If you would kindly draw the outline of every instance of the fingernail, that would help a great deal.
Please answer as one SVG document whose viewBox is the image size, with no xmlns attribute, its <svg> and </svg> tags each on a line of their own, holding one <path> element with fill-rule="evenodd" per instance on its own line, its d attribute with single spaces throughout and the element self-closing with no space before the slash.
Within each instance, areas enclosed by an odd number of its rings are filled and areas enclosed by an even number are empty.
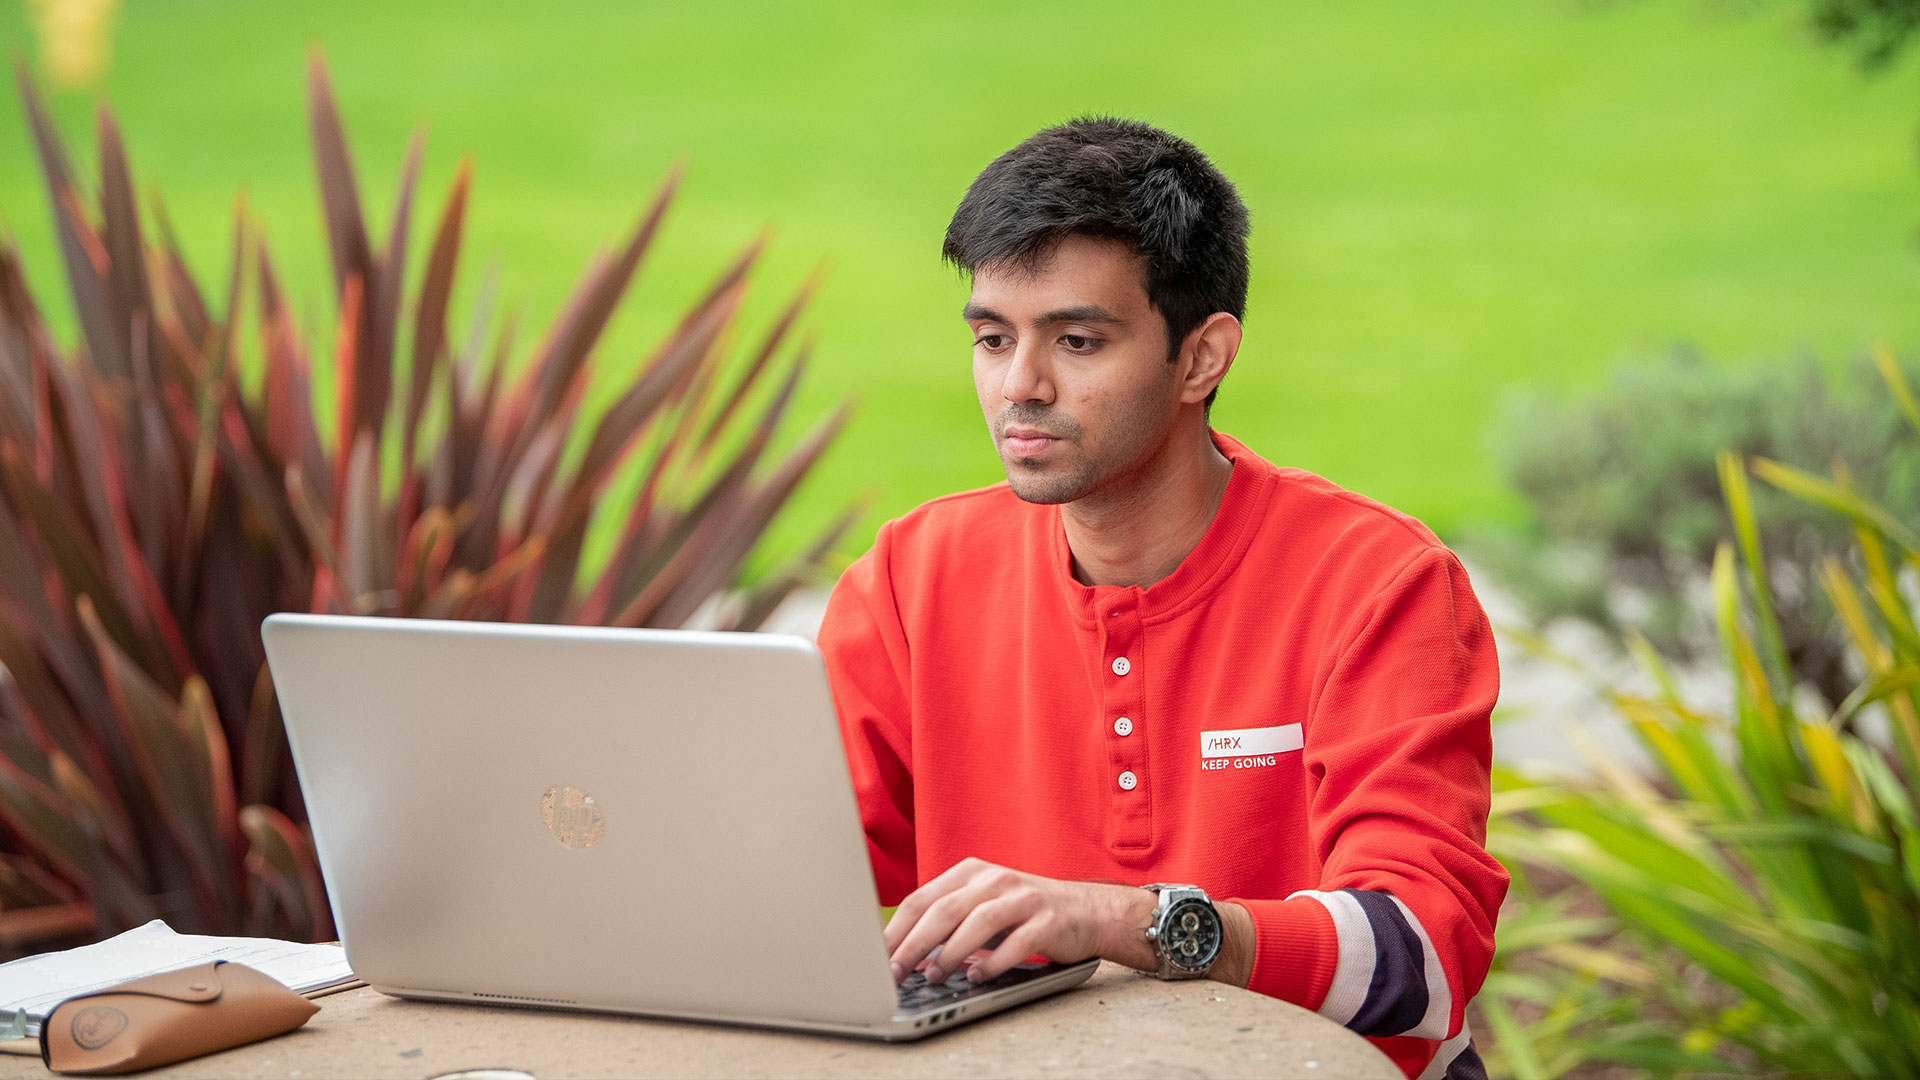
<svg viewBox="0 0 1920 1080">
<path fill-rule="evenodd" d="M 945 976 L 943 972 L 936 966 L 929 965 L 925 970 L 925 978 L 929 984 L 935 984 L 944 980 Z"/>
<path fill-rule="evenodd" d="M 901 965 L 897 963 L 890 963 L 890 970 L 893 977 L 897 983 L 904 978 L 904 971 Z"/>
<path fill-rule="evenodd" d="M 967 972 L 968 980 L 973 983 L 983 982 L 986 978 L 983 969 L 979 964 L 969 968 Z"/>
</svg>

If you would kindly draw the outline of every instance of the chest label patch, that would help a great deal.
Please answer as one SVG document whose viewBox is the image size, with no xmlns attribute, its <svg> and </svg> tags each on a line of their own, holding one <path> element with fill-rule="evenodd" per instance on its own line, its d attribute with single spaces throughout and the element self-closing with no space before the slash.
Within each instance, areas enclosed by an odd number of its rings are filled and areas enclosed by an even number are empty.
<svg viewBox="0 0 1920 1080">
<path fill-rule="evenodd" d="M 1201 731 L 1201 769 L 1209 770 L 1260 768 L 1277 764 L 1279 754 L 1301 749 L 1303 745 L 1302 727 L 1297 723 L 1270 727 Z"/>
</svg>

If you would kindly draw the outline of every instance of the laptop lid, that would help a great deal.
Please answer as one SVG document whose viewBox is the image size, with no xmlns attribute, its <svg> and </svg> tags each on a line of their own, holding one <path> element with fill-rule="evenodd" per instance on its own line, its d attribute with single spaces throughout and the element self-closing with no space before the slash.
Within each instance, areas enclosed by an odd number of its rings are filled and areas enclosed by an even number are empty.
<svg viewBox="0 0 1920 1080">
<path fill-rule="evenodd" d="M 338 930 L 355 973 L 381 990 L 760 1022 L 881 1026 L 896 1012 L 875 893 L 822 660 L 809 641 L 786 636 L 274 614 L 262 629 Z"/>
</svg>

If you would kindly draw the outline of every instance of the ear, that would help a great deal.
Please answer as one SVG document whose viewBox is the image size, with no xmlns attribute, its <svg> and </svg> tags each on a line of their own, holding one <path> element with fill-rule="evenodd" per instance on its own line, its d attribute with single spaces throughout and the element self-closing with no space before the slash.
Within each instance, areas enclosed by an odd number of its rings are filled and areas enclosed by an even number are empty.
<svg viewBox="0 0 1920 1080">
<path fill-rule="evenodd" d="M 1182 371 L 1180 400 L 1187 404 L 1202 403 L 1227 374 L 1235 358 L 1242 339 L 1242 325 L 1232 314 L 1217 311 L 1188 334 L 1181 351 Z"/>
</svg>

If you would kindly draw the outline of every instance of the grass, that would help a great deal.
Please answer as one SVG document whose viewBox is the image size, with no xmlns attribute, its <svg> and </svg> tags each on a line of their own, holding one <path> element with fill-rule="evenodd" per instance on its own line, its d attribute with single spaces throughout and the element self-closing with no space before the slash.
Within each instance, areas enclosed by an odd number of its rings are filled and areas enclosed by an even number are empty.
<svg viewBox="0 0 1920 1080">
<path fill-rule="evenodd" d="M 821 342 L 803 416 L 851 393 L 863 408 L 778 535 L 791 539 L 829 517 L 854 491 L 878 496 L 850 547 L 863 548 L 878 523 L 933 495 L 998 478 L 969 387 L 961 282 L 937 261 L 938 238 L 963 188 L 985 162 L 1037 127 L 1089 110 L 1139 116 L 1193 138 L 1239 185 L 1255 220 L 1248 342 L 1215 410 L 1216 423 L 1276 461 L 1303 466 L 1419 515 L 1442 532 L 1519 512 L 1494 467 L 1486 425 L 1516 385 L 1596 386 L 1610 366 L 1689 339 L 1730 363 L 1805 348 L 1835 358 L 1875 339 L 1916 343 L 1920 208 L 1911 71 L 1866 81 L 1841 53 L 1812 46 L 1781 8 L 1739 17 L 1687 0 L 1598 5 L 1567 0 L 1360 0 L 1339 4 L 982 3 L 937 8 L 875 2 L 664 5 L 587 0 L 559 7 L 496 0 L 296 3 L 143 0 L 125 5 L 103 93 L 123 119 L 140 185 L 162 191 L 198 270 L 221 276 L 233 193 L 243 188 L 313 326 L 326 326 L 324 250 L 301 106 L 304 49 L 315 41 L 328 53 L 369 202 L 386 206 L 409 130 L 430 124 L 423 212 L 433 215 L 461 154 L 477 161 L 467 257 L 499 264 L 501 294 L 542 327 L 592 251 L 627 226 L 672 160 L 689 163 L 681 202 L 602 356 L 609 391 L 732 251 L 771 223 L 775 241 L 751 310 L 764 316 L 822 260 L 831 274 L 810 323 Z M 0 102 L 0 225 L 18 236 L 43 301 L 63 288 L 17 102 L 10 87 Z M 65 91 L 54 104 L 71 139 L 89 138 L 91 95 Z M 0 5 L 0 45 L 31 52 L 24 4 Z"/>
</svg>

